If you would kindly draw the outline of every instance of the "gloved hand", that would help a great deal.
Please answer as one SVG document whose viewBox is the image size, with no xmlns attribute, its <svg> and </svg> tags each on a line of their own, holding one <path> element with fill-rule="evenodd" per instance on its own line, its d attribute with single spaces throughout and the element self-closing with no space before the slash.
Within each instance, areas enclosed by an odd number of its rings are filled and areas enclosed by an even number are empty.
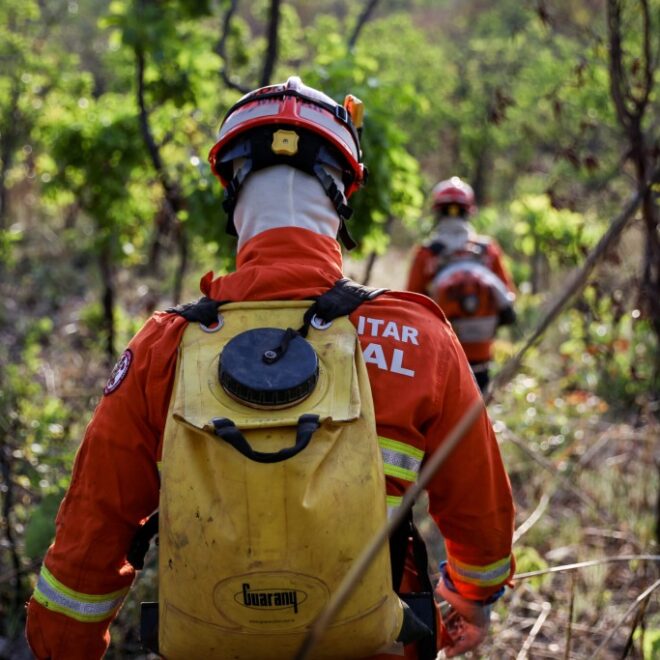
<svg viewBox="0 0 660 660">
<path fill-rule="evenodd" d="M 436 593 L 450 604 L 452 608 L 449 614 L 442 619 L 447 632 L 446 639 L 452 640 L 443 647 L 446 657 L 451 658 L 476 648 L 486 638 L 490 625 L 490 605 L 486 605 L 476 601 L 468 600 L 452 589 L 441 579 L 436 589 Z"/>
</svg>

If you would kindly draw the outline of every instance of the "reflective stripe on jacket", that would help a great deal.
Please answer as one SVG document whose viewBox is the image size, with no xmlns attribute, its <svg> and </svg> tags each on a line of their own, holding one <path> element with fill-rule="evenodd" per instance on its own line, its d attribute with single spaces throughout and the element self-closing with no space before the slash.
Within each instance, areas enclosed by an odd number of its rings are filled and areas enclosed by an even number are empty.
<svg viewBox="0 0 660 660">
<path fill-rule="evenodd" d="M 98 622 L 113 616 L 121 604 L 125 595 L 128 591 L 128 587 L 106 594 L 87 594 L 75 591 L 58 581 L 48 570 L 44 564 L 41 569 L 40 574 L 34 593 L 34 599 L 46 608 L 66 615 L 81 622 Z"/>
<path fill-rule="evenodd" d="M 386 477 L 397 478 L 401 483 L 405 482 L 406 488 L 416 482 L 424 455 L 424 451 L 405 443 L 379 436 L 379 441 Z M 388 509 L 388 516 L 391 516 L 401 503 L 402 497 L 390 495 L 387 499 Z"/>
</svg>

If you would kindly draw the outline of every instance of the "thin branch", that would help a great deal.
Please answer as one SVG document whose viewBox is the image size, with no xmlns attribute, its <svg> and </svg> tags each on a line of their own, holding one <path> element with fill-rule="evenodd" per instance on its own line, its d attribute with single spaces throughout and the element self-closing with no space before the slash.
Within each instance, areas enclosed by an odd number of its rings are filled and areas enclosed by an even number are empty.
<svg viewBox="0 0 660 660">
<path fill-rule="evenodd" d="M 604 558 L 551 567 L 544 569 L 517 574 L 513 576 L 513 580 L 523 580 L 548 574 L 571 571 L 583 568 L 587 568 L 612 563 L 636 561 L 645 561 L 660 562 L 660 555 L 639 554 L 637 555 L 623 555 Z"/>
<path fill-rule="evenodd" d="M 372 251 L 369 255 L 362 281 L 365 286 L 367 286 L 371 278 L 375 264 L 378 258 L 378 255 L 376 251 Z M 394 219 L 393 215 L 389 215 L 383 228 L 383 233 L 389 236 L 391 233 L 391 229 Z"/>
<path fill-rule="evenodd" d="M 226 53 L 226 45 L 230 30 L 231 20 L 238 6 L 238 0 L 231 0 L 230 5 L 225 14 L 223 19 L 221 36 L 216 46 L 215 51 L 218 56 L 220 56 L 223 62 L 220 74 L 224 82 L 229 88 L 234 89 L 244 94 L 250 92 L 250 88 L 244 86 L 239 83 L 233 81 L 230 76 L 227 64 L 228 59 Z"/>
<path fill-rule="evenodd" d="M 369 20 L 379 1 L 380 0 L 368 0 L 364 8 L 357 21 L 352 34 L 351 35 L 348 42 L 348 46 L 351 51 L 355 48 L 358 39 L 363 28 Z"/>
<path fill-rule="evenodd" d="M 655 582 L 636 598 L 617 623 L 609 632 L 609 633 L 601 643 L 594 653 L 590 658 L 597 658 L 612 638 L 616 632 L 625 621 L 631 613 L 641 606 L 645 606 L 645 602 L 649 599 L 653 592 L 660 587 L 660 579 Z"/>
<path fill-rule="evenodd" d="M 176 271 L 173 295 L 173 300 L 175 305 L 180 303 L 182 297 L 183 289 L 184 279 L 188 264 L 188 260 L 189 248 L 187 235 L 186 235 L 183 224 L 180 223 L 178 227 L 179 231 L 178 241 L 179 253 L 179 264 Z"/>
<path fill-rule="evenodd" d="M 164 204 L 165 214 L 171 225 L 178 229 L 178 237 L 180 252 L 180 262 L 174 298 L 180 297 L 180 283 L 183 279 L 187 263 L 188 244 L 185 235 L 185 228 L 178 219 L 178 213 L 184 208 L 184 201 L 177 185 L 170 181 L 166 171 L 159 147 L 154 138 L 149 121 L 149 112 L 146 105 L 145 96 L 144 74 L 145 68 L 145 56 L 142 47 L 138 45 L 135 49 L 136 66 L 137 99 L 139 110 L 139 117 L 141 132 L 153 166 L 164 191 Z"/>
<path fill-rule="evenodd" d="M 569 606 L 568 624 L 566 634 L 565 650 L 564 655 L 564 660 L 570 660 L 570 654 L 572 639 L 574 608 L 576 587 L 577 581 L 577 574 L 575 571 L 571 573 L 571 592 Z"/>
<path fill-rule="evenodd" d="M 7 443 L 0 450 L 0 469 L 4 483 L 4 501 L 2 507 L 1 520 L 7 542 L 8 551 L 11 558 L 13 578 L 9 581 L 13 582 L 13 605 L 14 611 L 19 611 L 22 599 L 21 566 L 17 540 L 14 535 L 11 519 L 14 503 L 14 485 L 12 471 L 12 447 Z"/>
<path fill-rule="evenodd" d="M 153 167 L 164 190 L 164 199 L 165 214 L 171 226 L 176 223 L 176 218 L 178 199 L 173 186 L 168 179 L 160 152 L 160 148 L 155 139 L 149 121 L 149 111 L 146 106 L 144 72 L 145 74 L 145 56 L 142 48 L 139 44 L 135 47 L 136 69 L 136 85 L 137 101 L 139 109 L 139 122 L 142 136 Z"/>
<path fill-rule="evenodd" d="M 265 56 L 260 85 L 262 87 L 270 84 L 272 75 L 276 64 L 278 52 L 278 34 L 280 18 L 280 0 L 271 0 L 269 21 L 268 30 L 268 44 Z"/>
<path fill-rule="evenodd" d="M 116 299 L 115 282 L 115 274 L 113 264 L 111 243 L 113 240 L 113 234 L 105 235 L 98 256 L 99 268 L 103 285 L 102 303 L 104 324 L 106 328 L 106 357 L 108 365 L 112 364 L 115 358 L 115 340 L 116 334 L 114 308 Z"/>
<path fill-rule="evenodd" d="M 611 95 L 619 118 L 624 127 L 629 128 L 632 123 L 633 117 L 626 104 L 624 87 L 625 83 L 625 76 L 623 68 L 623 58 L 621 28 L 621 8 L 619 0 L 608 0 L 607 7 L 607 14 L 610 56 L 609 58 L 610 86 Z"/>
<path fill-rule="evenodd" d="M 628 657 L 628 655 L 633 647 L 634 641 L 635 633 L 640 623 L 643 623 L 649 601 L 648 597 L 641 605 L 636 614 L 631 627 L 625 647 L 621 655 L 621 660 L 623 660 Z M 643 637 L 640 641 L 643 649 Z"/>
<path fill-rule="evenodd" d="M 654 70 L 657 69 L 660 64 L 660 40 L 659 38 L 657 45 L 657 49 L 653 57 L 652 58 L 652 63 L 651 65 Z"/>
<path fill-rule="evenodd" d="M 13 569 L 2 574 L 0 574 L 0 585 L 14 580 L 18 576 L 26 575 L 33 572 L 41 563 L 41 559 L 37 559 L 26 565 L 21 567 L 17 570 Z"/>
<path fill-rule="evenodd" d="M 631 537 L 630 534 L 624 532 L 612 530 L 606 530 L 593 527 L 586 527 L 582 530 L 585 536 L 590 536 L 624 542 L 630 545 L 636 545 L 638 544 L 637 540 Z"/>
<path fill-rule="evenodd" d="M 153 166 L 165 190 L 166 196 L 169 200 L 171 186 L 165 174 L 165 170 L 161 156 L 159 147 L 156 143 L 149 122 L 149 112 L 146 106 L 145 95 L 144 75 L 145 69 L 145 59 L 144 52 L 141 46 L 135 46 L 136 68 L 137 98 L 139 110 L 139 119 L 142 136 L 146 146 Z"/>
<path fill-rule="evenodd" d="M 11 169 L 14 152 L 21 128 L 21 115 L 19 107 L 20 89 L 20 77 L 13 78 L 10 99 L 6 113 L 8 119 L 7 126 L 0 126 L 0 140 L 0 230 L 5 228 L 8 216 L 8 205 L 9 191 L 7 183 L 9 170 Z"/>
<path fill-rule="evenodd" d="M 550 501 L 550 496 L 546 491 L 543 495 L 539 503 L 534 511 L 514 532 L 512 540 L 512 544 L 517 543 L 522 536 L 537 522 L 541 519 Z"/>
<path fill-rule="evenodd" d="M 529 652 L 537 636 L 551 611 L 551 605 L 547 602 L 543 602 L 541 606 L 541 611 L 533 627 L 525 641 L 520 651 L 516 657 L 516 660 L 526 660 Z"/>
<path fill-rule="evenodd" d="M 654 86 L 654 70 L 652 62 L 651 45 L 651 21 L 648 3 L 648 0 L 640 0 L 642 12 L 643 30 L 644 73 L 644 80 L 645 78 L 643 93 L 641 99 L 635 99 L 635 103 L 637 108 L 637 114 L 641 117 L 644 113 Z"/>
</svg>

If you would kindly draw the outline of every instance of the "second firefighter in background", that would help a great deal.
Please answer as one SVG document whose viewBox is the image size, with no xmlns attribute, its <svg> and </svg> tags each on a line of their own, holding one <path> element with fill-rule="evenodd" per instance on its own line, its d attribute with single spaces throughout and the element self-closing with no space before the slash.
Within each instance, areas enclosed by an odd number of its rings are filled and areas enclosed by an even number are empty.
<svg viewBox="0 0 660 660">
<path fill-rule="evenodd" d="M 497 327 L 515 322 L 514 302 L 515 298 L 513 282 L 503 263 L 501 248 L 493 238 L 477 234 L 468 220 L 476 209 L 473 189 L 457 176 L 437 183 L 432 192 L 432 207 L 436 222 L 433 232 L 425 242 L 416 249 L 409 274 L 407 290 L 428 295 L 442 308 L 452 325 L 465 352 L 480 389 L 485 391 L 489 383 L 489 367 L 493 351 L 493 344 Z"/>
</svg>

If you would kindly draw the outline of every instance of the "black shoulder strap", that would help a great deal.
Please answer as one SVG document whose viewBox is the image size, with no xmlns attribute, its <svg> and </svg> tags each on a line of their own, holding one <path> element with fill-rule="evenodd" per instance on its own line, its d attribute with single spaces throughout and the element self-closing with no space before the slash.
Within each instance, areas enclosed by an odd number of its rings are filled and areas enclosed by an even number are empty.
<svg viewBox="0 0 660 660">
<path fill-rule="evenodd" d="M 436 239 L 426 244 L 426 247 L 431 251 L 434 256 L 439 256 L 445 252 L 447 246 L 441 241 Z"/>
<path fill-rule="evenodd" d="M 328 323 L 342 316 L 347 316 L 365 302 L 374 299 L 389 290 L 382 288 L 377 288 L 362 286 L 346 277 L 336 281 L 332 288 L 320 295 L 308 309 L 303 316 L 303 324 L 296 330 L 288 328 L 285 332 L 279 345 L 272 348 L 273 358 L 269 359 L 269 364 L 278 361 L 286 352 L 291 338 L 297 334 L 306 339 L 310 327 L 315 318 L 322 323 Z"/>
<path fill-rule="evenodd" d="M 206 297 L 202 297 L 198 301 L 187 303 L 174 307 L 168 308 L 166 312 L 178 314 L 190 322 L 198 322 L 206 326 L 210 326 L 217 322 L 218 312 L 218 308 L 223 302 Z"/>
<path fill-rule="evenodd" d="M 393 588 L 398 594 L 401 589 L 401 586 L 409 544 L 411 533 L 412 518 L 410 512 L 392 533 L 389 540 L 390 558 Z"/>
<path fill-rule="evenodd" d="M 346 277 L 336 281 L 333 287 L 318 297 L 314 303 L 305 313 L 303 326 L 299 331 L 301 335 L 306 336 L 311 321 L 314 316 L 325 322 L 329 322 L 337 318 L 349 315 L 365 302 L 372 300 L 388 291 L 389 289 L 369 287 L 359 284 Z"/>
<path fill-rule="evenodd" d="M 304 319 L 307 326 L 315 315 L 324 321 L 328 322 L 340 317 L 349 315 L 363 303 L 374 299 L 389 290 L 385 288 L 368 287 L 355 282 L 347 278 L 342 278 L 335 283 L 333 287 L 318 297 L 305 315 Z M 204 325 L 212 325 L 217 321 L 218 307 L 228 301 L 220 301 L 204 296 L 195 302 L 191 302 L 169 308 L 165 311 L 178 314 L 190 322 L 198 322 Z"/>
<path fill-rule="evenodd" d="M 421 591 L 434 592 L 428 571 L 428 554 L 425 542 L 413 520 L 411 520 L 411 532 L 413 551 L 413 555 L 421 587 Z"/>
</svg>

